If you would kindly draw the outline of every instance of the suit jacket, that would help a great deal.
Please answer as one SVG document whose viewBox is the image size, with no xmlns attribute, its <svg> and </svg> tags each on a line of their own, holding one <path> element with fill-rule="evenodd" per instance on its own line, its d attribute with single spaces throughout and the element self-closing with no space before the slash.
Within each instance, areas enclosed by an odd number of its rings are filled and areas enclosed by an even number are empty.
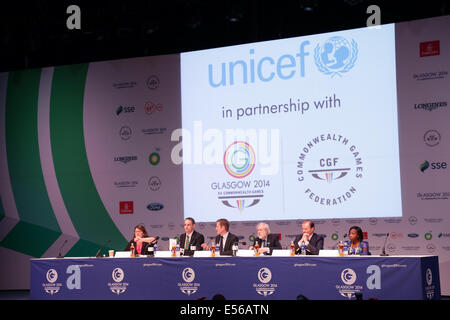
<svg viewBox="0 0 450 320">
<path fill-rule="evenodd" d="M 189 242 L 189 249 L 184 249 L 184 255 L 187 256 L 193 256 L 195 251 L 191 250 L 190 247 L 195 245 L 196 249 L 194 250 L 203 250 L 202 246 L 200 245 L 204 243 L 204 236 L 200 233 L 194 230 L 192 234 L 191 238 Z M 180 235 L 180 248 L 184 248 L 186 239 L 186 233 L 184 233 Z"/>
<path fill-rule="evenodd" d="M 273 251 L 273 249 L 282 249 L 282 247 L 279 241 L 279 239 L 277 235 L 275 234 L 268 234 L 265 247 L 267 247 L 269 248 L 269 252 L 263 254 L 271 255 Z M 253 248 L 257 242 L 258 243 L 260 247 L 263 240 L 259 238 L 255 238 L 253 245 Z"/>
<path fill-rule="evenodd" d="M 223 248 L 220 248 L 220 255 L 232 255 L 232 245 L 239 242 L 239 240 L 237 236 L 233 234 L 229 233 Z M 217 235 L 215 239 L 216 243 L 220 243 L 220 240 L 221 236 L 219 235 Z"/>
<path fill-rule="evenodd" d="M 153 243 L 151 244 L 147 242 L 143 242 L 142 244 L 141 255 L 148 255 L 151 253 L 147 250 L 155 245 Z M 124 251 L 130 251 L 131 249 L 131 244 L 133 243 L 135 249 L 134 250 L 135 255 L 137 255 L 138 254 L 137 249 L 137 245 L 135 241 L 134 240 L 130 240 L 127 245 L 127 246 Z"/>
<path fill-rule="evenodd" d="M 309 243 L 306 248 L 306 254 L 309 255 L 318 255 L 320 250 L 322 250 L 324 245 L 324 238 L 315 233 L 313 233 L 313 235 L 310 240 Z M 295 251 L 296 253 L 300 253 L 301 249 L 298 243 L 301 239 L 303 235 L 304 234 L 299 234 L 301 235 L 296 236 L 295 241 L 294 239 Z"/>
</svg>

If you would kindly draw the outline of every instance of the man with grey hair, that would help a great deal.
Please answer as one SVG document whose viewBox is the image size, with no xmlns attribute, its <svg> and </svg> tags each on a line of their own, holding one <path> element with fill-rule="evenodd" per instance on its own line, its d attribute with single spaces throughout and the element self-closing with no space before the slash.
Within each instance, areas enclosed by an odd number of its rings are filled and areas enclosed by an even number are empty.
<svg viewBox="0 0 450 320">
<path fill-rule="evenodd" d="M 259 247 L 257 251 L 261 254 L 268 255 L 272 254 L 273 249 L 282 249 L 279 239 L 278 235 L 270 233 L 270 229 L 268 223 L 261 222 L 256 226 L 257 232 L 257 238 L 256 236 L 253 244 L 250 248 L 252 251 L 257 243 Z"/>
</svg>

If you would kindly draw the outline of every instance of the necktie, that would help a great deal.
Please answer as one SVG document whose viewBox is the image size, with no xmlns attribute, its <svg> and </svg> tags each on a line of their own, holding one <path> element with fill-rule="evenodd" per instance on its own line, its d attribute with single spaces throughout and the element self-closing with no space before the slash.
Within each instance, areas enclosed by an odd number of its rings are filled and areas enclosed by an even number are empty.
<svg viewBox="0 0 450 320">
<path fill-rule="evenodd" d="M 223 251 L 224 250 L 223 243 L 223 236 L 220 236 L 220 250 Z"/>
<path fill-rule="evenodd" d="M 184 249 L 189 249 L 189 246 L 190 238 L 187 234 L 186 236 Z"/>
</svg>

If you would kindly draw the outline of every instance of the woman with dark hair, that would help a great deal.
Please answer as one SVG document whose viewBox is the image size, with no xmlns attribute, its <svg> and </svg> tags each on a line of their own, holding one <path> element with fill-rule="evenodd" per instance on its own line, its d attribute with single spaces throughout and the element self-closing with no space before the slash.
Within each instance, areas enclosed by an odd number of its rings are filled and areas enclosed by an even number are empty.
<svg viewBox="0 0 450 320">
<path fill-rule="evenodd" d="M 128 243 L 127 248 L 126 246 L 125 251 L 130 251 L 131 249 L 131 245 L 132 243 L 134 247 L 134 251 L 135 255 L 139 254 L 140 255 L 145 255 L 149 254 L 148 249 L 149 247 L 153 247 L 156 242 L 157 242 L 155 237 L 149 237 L 146 230 L 144 225 L 140 224 L 140 225 L 135 226 L 134 231 L 132 238 Z"/>
<path fill-rule="evenodd" d="M 369 250 L 369 246 L 368 242 L 363 240 L 363 232 L 361 228 L 357 226 L 352 226 L 349 230 L 349 241 L 347 241 L 348 249 L 348 253 L 349 255 L 353 254 L 364 255 L 371 255 Z"/>
</svg>

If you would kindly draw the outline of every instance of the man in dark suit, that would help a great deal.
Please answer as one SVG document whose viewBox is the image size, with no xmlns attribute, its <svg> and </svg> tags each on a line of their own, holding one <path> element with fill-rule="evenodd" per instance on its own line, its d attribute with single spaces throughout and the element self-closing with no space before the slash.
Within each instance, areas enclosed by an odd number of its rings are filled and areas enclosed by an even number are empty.
<svg viewBox="0 0 450 320">
<path fill-rule="evenodd" d="M 278 235 L 270 233 L 269 225 L 262 222 L 257 225 L 257 236 L 255 239 L 253 245 L 248 249 L 253 250 L 256 243 L 259 245 L 258 252 L 265 255 L 272 255 L 273 249 L 282 249 L 281 245 L 279 241 Z"/>
<path fill-rule="evenodd" d="M 180 235 L 180 248 L 184 249 L 184 256 L 193 256 L 196 250 L 203 250 L 202 246 L 201 246 L 204 242 L 204 236 L 196 231 L 195 230 L 195 220 L 190 217 L 184 220 L 184 227 L 185 233 Z"/>
<path fill-rule="evenodd" d="M 300 253 L 301 249 L 301 243 L 305 241 L 306 249 L 306 255 L 318 255 L 320 250 L 322 250 L 324 245 L 324 241 L 323 237 L 318 235 L 319 234 L 314 233 L 315 229 L 314 223 L 310 220 L 306 220 L 302 222 L 302 234 L 298 235 L 294 240 L 295 250 L 296 254 Z"/>
<path fill-rule="evenodd" d="M 228 255 L 232 255 L 232 248 L 233 244 L 238 243 L 239 239 L 236 235 L 229 233 L 229 221 L 226 219 L 220 219 L 216 221 L 216 229 L 217 235 L 215 239 L 215 243 L 220 243 L 220 256 Z M 210 250 L 206 243 L 201 247 L 205 250 Z"/>
</svg>

